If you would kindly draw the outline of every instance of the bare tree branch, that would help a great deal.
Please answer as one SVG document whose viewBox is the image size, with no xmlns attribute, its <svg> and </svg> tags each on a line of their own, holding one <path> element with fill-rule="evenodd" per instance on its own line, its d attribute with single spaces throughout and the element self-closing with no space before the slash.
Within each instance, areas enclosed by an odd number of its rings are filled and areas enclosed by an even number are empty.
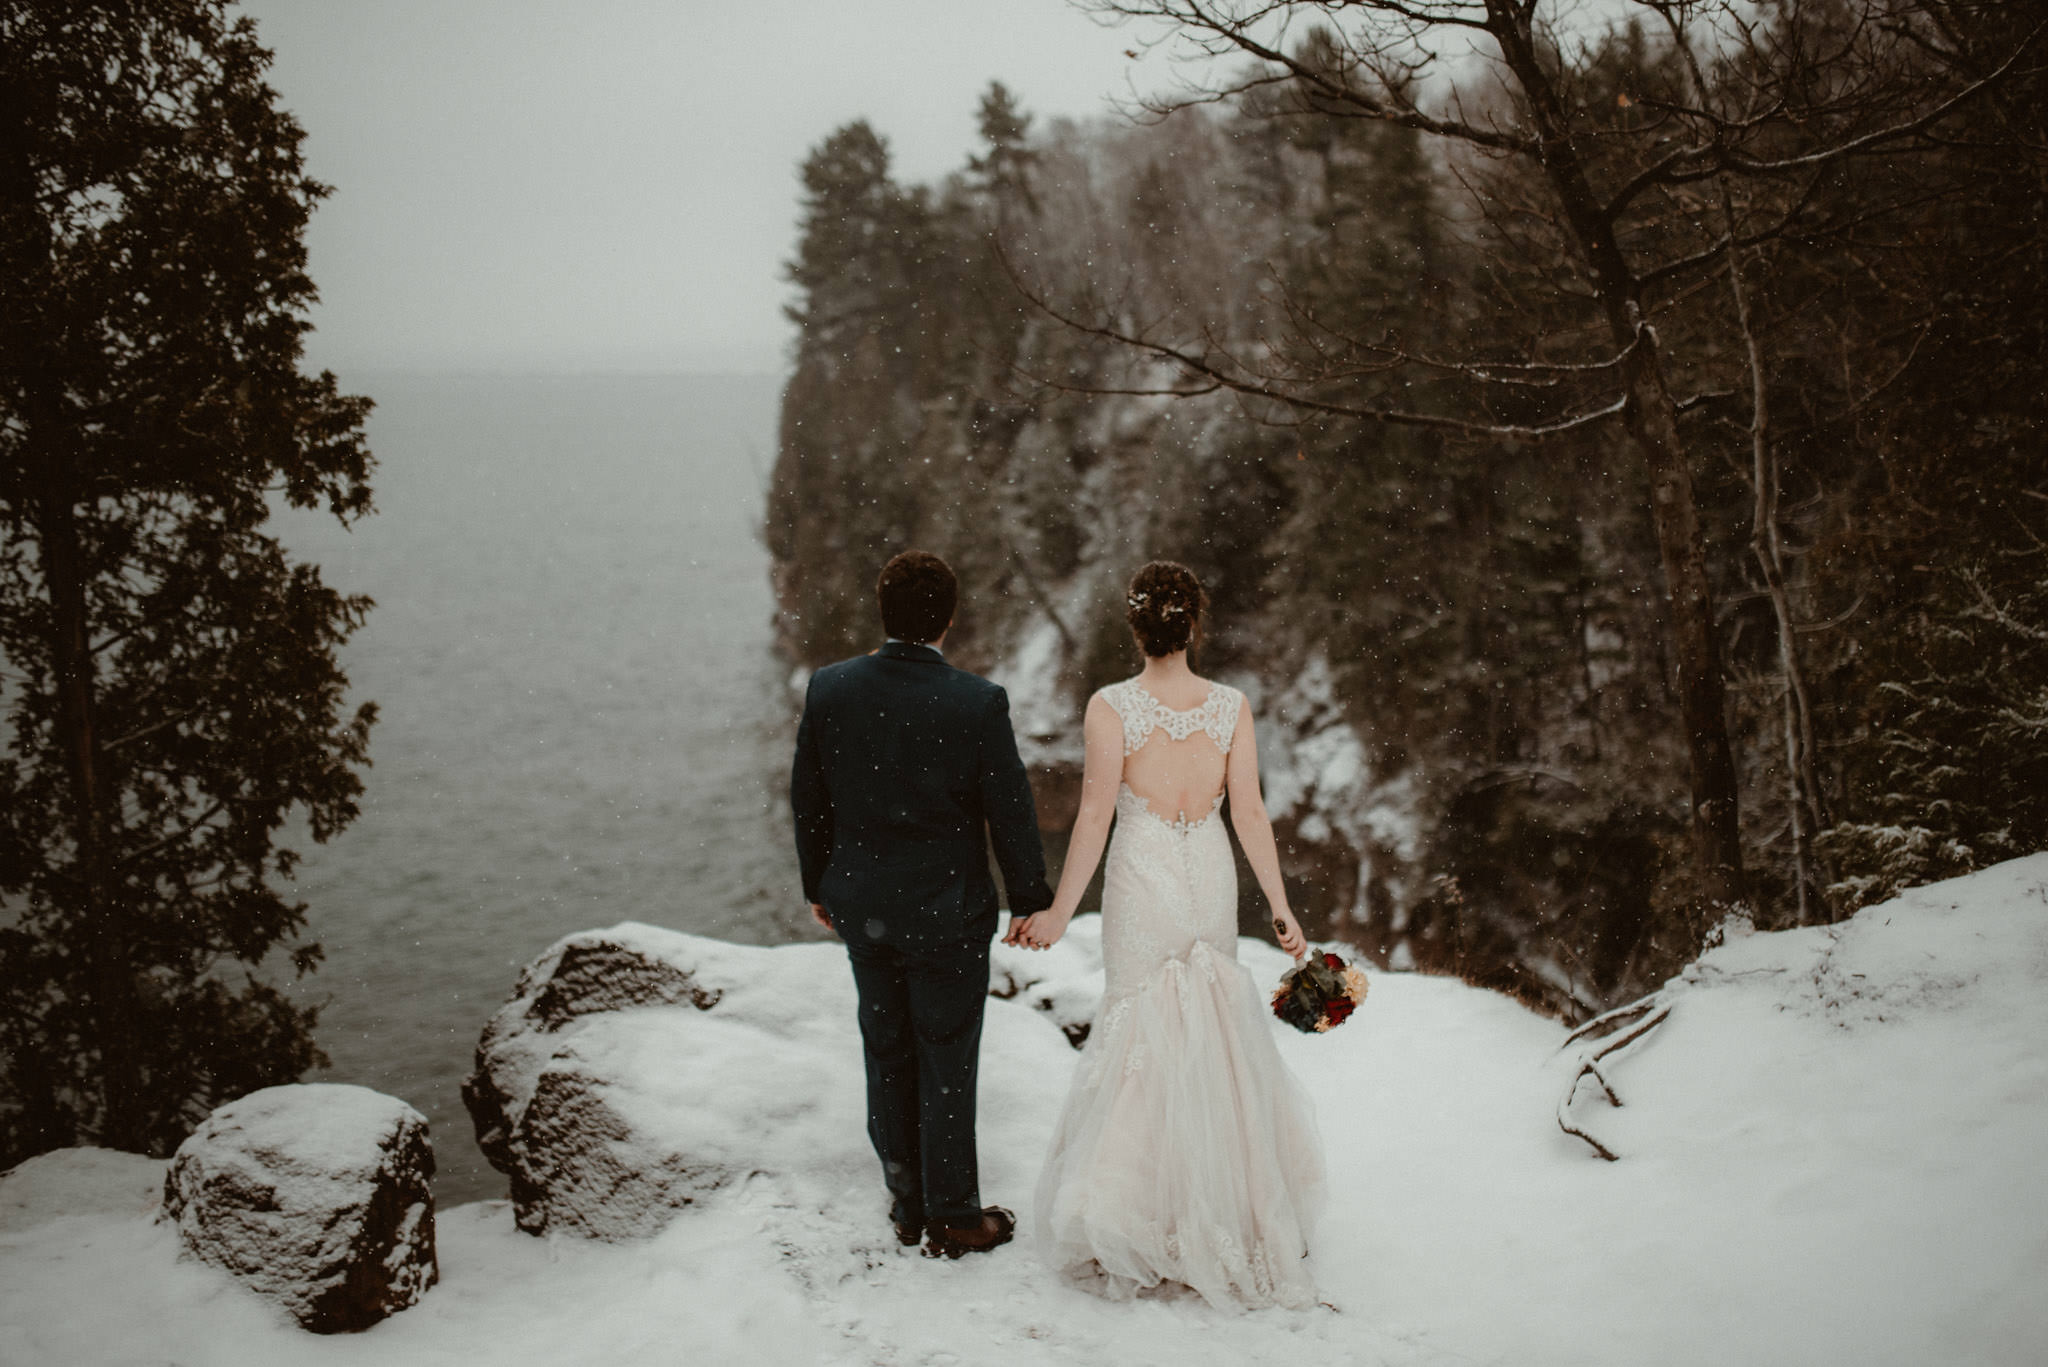
<svg viewBox="0 0 2048 1367">
<path fill-rule="evenodd" d="M 1536 440 L 1588 427 L 1622 414 L 1627 397 L 1617 397 L 1600 407 L 1548 424 L 1489 423 L 1404 410 L 1330 402 L 1226 371 L 1178 347 L 1103 323 L 1091 322 L 1063 312 L 1025 282 L 999 243 L 997 254 L 1019 292 L 1036 309 L 1075 332 L 1113 342 L 1172 363 L 1208 384 L 1196 388 L 1091 386 L 1043 377 L 1013 366 L 1014 373 L 1036 384 L 1070 393 L 1186 397 L 1226 389 L 1240 395 L 1269 401 L 1298 411 L 1348 417 L 1384 424 L 1456 432 L 1463 435 Z"/>
<path fill-rule="evenodd" d="M 2013 70 L 2028 47 L 2048 28 L 2048 22 L 2033 29 L 1995 69 L 1919 115 L 1800 156 L 1771 159 L 1748 157 L 1729 144 L 1727 134 L 1747 132 L 1787 113 L 1782 103 L 1760 117 L 1728 121 L 1698 107 L 1677 110 L 1711 124 L 1714 135 L 1707 141 L 1670 150 L 1622 184 L 1607 200 L 1607 212 L 1616 216 L 1652 185 L 1696 182 L 1730 170 L 1753 175 L 1771 175 L 1799 169 L 1817 169 L 1847 158 L 1888 150 L 1890 145 L 1930 129 Z M 1801 111 L 1801 120 L 1810 118 L 1813 111 Z"/>
<path fill-rule="evenodd" d="M 1202 0 L 1161 0 L 1140 4 L 1104 0 L 1089 7 L 1125 18 L 1160 19 L 1182 26 L 1209 56 L 1233 50 L 1271 64 L 1313 94 L 1364 117 L 1494 150 L 1536 157 L 1540 151 L 1536 140 L 1463 121 L 1429 116 L 1411 103 L 1366 90 L 1312 66 L 1255 36 L 1253 30 L 1269 17 L 1293 7 L 1285 3 L 1262 4 L 1233 19 Z M 1375 0 L 1371 8 L 1422 29 L 1439 26 L 1490 32 L 1490 19 L 1469 16 L 1473 6 L 1412 7 L 1394 0 Z M 1246 79 L 1147 107 L 1162 113 L 1182 104 L 1230 99 L 1255 86 L 1275 83 L 1271 76 Z M 1338 111 L 1311 107 L 1307 112 L 1330 114 Z"/>
</svg>

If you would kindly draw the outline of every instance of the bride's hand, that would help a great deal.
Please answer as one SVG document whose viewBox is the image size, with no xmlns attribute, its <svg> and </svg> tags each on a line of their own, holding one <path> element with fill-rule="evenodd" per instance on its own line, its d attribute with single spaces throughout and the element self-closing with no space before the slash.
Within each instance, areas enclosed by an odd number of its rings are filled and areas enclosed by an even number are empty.
<svg viewBox="0 0 2048 1367">
<path fill-rule="evenodd" d="M 1275 912 L 1271 921 L 1279 946 L 1282 950 L 1298 960 L 1303 958 L 1307 951 L 1305 936 L 1297 920 L 1289 910 L 1283 909 Z"/>
<path fill-rule="evenodd" d="M 1019 918 L 1014 917 L 1004 939 L 1005 943 L 1036 950 L 1048 948 L 1061 938 L 1071 917 L 1059 915 L 1050 909 Z"/>
</svg>

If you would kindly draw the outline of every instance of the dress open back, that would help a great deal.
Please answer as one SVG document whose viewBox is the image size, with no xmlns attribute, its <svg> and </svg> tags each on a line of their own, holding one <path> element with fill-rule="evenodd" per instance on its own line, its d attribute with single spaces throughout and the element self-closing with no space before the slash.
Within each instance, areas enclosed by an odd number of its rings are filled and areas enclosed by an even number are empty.
<svg viewBox="0 0 2048 1367">
<path fill-rule="evenodd" d="M 1222 1308 L 1311 1304 L 1316 1292 L 1304 1257 L 1325 1181 L 1322 1148 L 1309 1100 L 1279 1056 L 1262 996 L 1236 958 L 1237 884 L 1219 789 L 1205 806 L 1161 813 L 1121 780 L 1105 867 L 1102 913 L 1106 993 L 1081 1059 L 1036 1191 L 1037 1239 L 1047 1261 L 1121 1296 L 1168 1281 L 1188 1285 Z M 1124 772 L 1147 746 L 1205 746 L 1228 756 L 1243 695 L 1218 683 L 1194 709 L 1168 709 L 1133 679 L 1101 691 L 1124 725 Z M 1218 771 L 1206 753 L 1184 753 L 1179 763 L 1146 766 L 1160 775 Z"/>
</svg>

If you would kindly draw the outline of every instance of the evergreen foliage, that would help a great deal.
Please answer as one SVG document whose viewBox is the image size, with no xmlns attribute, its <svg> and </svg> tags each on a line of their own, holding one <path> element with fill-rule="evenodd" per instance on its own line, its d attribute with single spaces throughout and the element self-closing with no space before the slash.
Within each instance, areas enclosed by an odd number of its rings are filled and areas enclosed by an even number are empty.
<svg viewBox="0 0 2048 1367">
<path fill-rule="evenodd" d="M 362 423 L 370 405 L 298 370 L 313 284 L 305 274 L 304 225 L 325 188 L 303 173 L 299 128 L 263 81 L 270 54 L 224 0 L 4 0 L 0 7 L 0 674 L 8 731 L 0 788 L 0 1168 L 55 1145 L 90 1143 L 165 1155 L 214 1104 L 314 1067 L 313 1015 L 257 972 L 274 954 L 309 972 L 320 950 L 302 939 L 306 908 L 279 888 L 298 858 L 278 837 L 293 812 L 323 841 L 355 817 L 373 706 L 347 710 L 335 652 L 370 604 L 335 592 L 263 530 L 273 496 L 350 521 L 371 511 Z"/>
</svg>

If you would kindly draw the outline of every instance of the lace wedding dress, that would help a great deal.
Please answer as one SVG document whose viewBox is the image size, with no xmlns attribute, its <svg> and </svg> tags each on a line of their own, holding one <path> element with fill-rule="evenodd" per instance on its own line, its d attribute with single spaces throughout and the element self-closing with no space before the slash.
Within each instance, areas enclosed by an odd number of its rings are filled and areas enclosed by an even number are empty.
<svg viewBox="0 0 2048 1367">
<path fill-rule="evenodd" d="M 1035 1221 L 1040 1250 L 1051 1264 L 1120 1298 L 1170 1280 L 1191 1287 L 1217 1307 L 1306 1306 L 1317 1297 L 1304 1255 L 1324 1186 L 1321 1144 L 1308 1098 L 1276 1052 L 1265 998 L 1236 959 L 1238 897 L 1235 868 L 1217 794 L 1204 814 L 1163 816 L 1121 782 L 1104 874 L 1102 942 L 1106 979 L 1102 1006 L 1081 1058 L 1037 1188 Z M 1196 709 L 1169 710 L 1133 679 L 1101 691 L 1123 722 L 1125 761 L 1148 745 L 1230 747 L 1243 695 L 1218 683 Z"/>
</svg>

